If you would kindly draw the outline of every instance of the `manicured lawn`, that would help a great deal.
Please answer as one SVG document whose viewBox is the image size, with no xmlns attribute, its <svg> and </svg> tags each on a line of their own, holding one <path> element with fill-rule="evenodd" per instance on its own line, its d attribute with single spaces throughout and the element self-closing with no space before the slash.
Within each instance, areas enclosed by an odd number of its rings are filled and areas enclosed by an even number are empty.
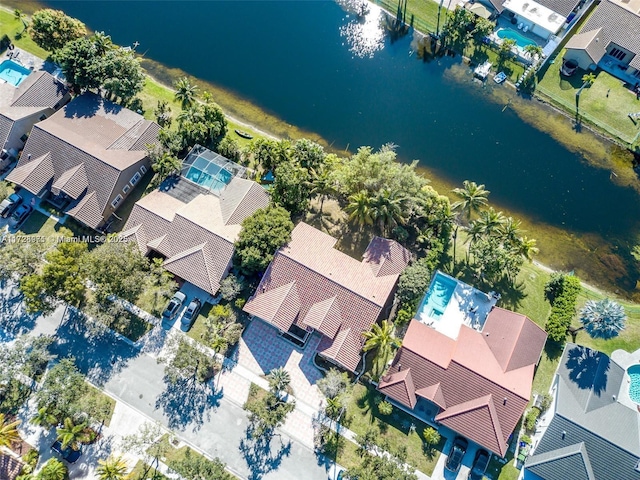
<svg viewBox="0 0 640 480">
<path fill-rule="evenodd" d="M 640 123 L 635 123 L 628 117 L 628 113 L 640 112 L 640 102 L 634 93 L 624 86 L 624 82 L 599 69 L 596 73 L 596 80 L 592 85 L 583 89 L 579 97 L 578 112 L 590 123 L 595 124 L 610 134 L 615 136 L 627 143 L 632 143 L 640 130 Z M 583 83 L 581 78 L 586 72 L 580 69 L 571 77 L 561 76 L 560 71 L 565 50 L 562 50 L 540 79 L 536 91 L 538 95 L 548 98 L 574 115 L 576 111 L 576 95 Z"/>
<path fill-rule="evenodd" d="M 345 426 L 356 433 L 362 435 L 372 426 L 380 427 L 380 433 L 377 445 L 388 443 L 390 450 L 394 451 L 403 446 L 407 448 L 408 455 L 407 463 L 428 475 L 432 474 L 439 455 L 444 445 L 444 440 L 436 446 L 434 455 L 428 457 L 424 452 L 422 434 L 423 430 L 428 426 L 400 410 L 394 408 L 394 413 L 390 416 L 382 416 L 379 412 L 374 398 L 379 395 L 372 387 L 367 387 L 361 384 L 355 384 L 354 390 L 347 407 Z M 410 428 L 413 423 L 415 430 Z"/>
<path fill-rule="evenodd" d="M 0 8 L 0 34 L 7 34 L 16 46 L 36 55 L 41 58 L 47 58 L 48 52 L 40 48 L 33 42 L 28 34 L 20 35 L 20 34 L 24 29 L 23 23 L 15 18 L 12 12 Z"/>
<path fill-rule="evenodd" d="M 402 14 L 405 22 L 423 33 L 436 32 L 439 4 L 431 0 L 407 0 L 401 3 L 407 6 Z M 392 0 L 376 0 L 372 3 L 376 3 L 395 15 L 399 12 L 399 8 L 400 2 Z M 448 0 L 445 0 L 441 13 L 440 24 L 441 29 L 446 19 Z"/>
<path fill-rule="evenodd" d="M 33 211 L 20 227 L 18 233 L 22 235 L 35 235 L 46 238 L 48 243 L 54 243 L 58 237 L 62 236 L 61 229 L 65 229 L 70 230 L 73 236 L 81 237 L 84 236 L 95 236 L 97 233 L 80 224 L 73 219 L 68 217 L 63 225 L 53 219 L 37 211 Z M 97 245 L 94 243 L 89 243 L 90 249 Z"/>
<path fill-rule="evenodd" d="M 133 469 L 126 478 L 129 480 L 170 480 L 159 472 L 152 468 L 144 475 L 145 471 L 149 468 L 143 461 L 139 460 Z"/>
<path fill-rule="evenodd" d="M 205 325 L 205 321 L 208 316 L 210 311 L 213 306 L 209 303 L 205 303 L 199 313 L 199 314 L 191 328 L 187 333 L 187 335 L 198 342 L 202 343 L 202 338 L 206 330 Z"/>
</svg>

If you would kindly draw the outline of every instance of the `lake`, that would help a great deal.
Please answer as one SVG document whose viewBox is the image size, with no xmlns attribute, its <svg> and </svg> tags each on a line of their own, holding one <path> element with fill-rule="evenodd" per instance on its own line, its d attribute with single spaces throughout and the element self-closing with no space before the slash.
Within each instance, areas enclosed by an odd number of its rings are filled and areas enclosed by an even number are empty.
<svg viewBox="0 0 640 480">
<path fill-rule="evenodd" d="M 171 68 L 177 68 L 234 93 L 288 123 L 319 134 L 332 146 L 353 150 L 360 145 L 378 146 L 393 141 L 402 160 L 419 159 L 439 188 L 457 186 L 466 178 L 488 186 L 491 202 L 524 219 L 529 235 L 540 240 L 541 260 L 557 268 L 574 269 L 585 278 L 610 288 L 614 283 L 629 294 L 635 285 L 636 274 L 628 253 L 639 231 L 640 203 L 636 189 L 616 185 L 610 169 L 592 167 L 581 154 L 574 153 L 546 133 L 521 120 L 515 109 L 497 101 L 491 90 L 507 86 L 483 86 L 471 80 L 470 70 L 457 59 L 447 58 L 421 63 L 413 53 L 410 35 L 392 41 L 378 25 L 374 7 L 364 23 L 332 1 L 49 1 L 43 2 L 82 20 L 93 30 L 105 30 L 117 44 L 130 45 L 139 40 L 138 52 Z M 544 122 L 554 114 L 540 108 L 537 121 Z"/>
</svg>

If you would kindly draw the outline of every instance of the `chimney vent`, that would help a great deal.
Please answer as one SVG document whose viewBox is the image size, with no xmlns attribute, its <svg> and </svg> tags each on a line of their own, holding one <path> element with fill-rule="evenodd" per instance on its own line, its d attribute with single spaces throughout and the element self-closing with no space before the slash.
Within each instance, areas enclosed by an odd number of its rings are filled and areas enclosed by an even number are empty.
<svg viewBox="0 0 640 480">
<path fill-rule="evenodd" d="M 503 405 L 505 405 L 506 407 L 507 401 L 507 397 L 504 397 L 503 401 Z"/>
<path fill-rule="evenodd" d="M 564 440 L 566 436 L 566 431 L 562 431 L 562 439 Z"/>
</svg>

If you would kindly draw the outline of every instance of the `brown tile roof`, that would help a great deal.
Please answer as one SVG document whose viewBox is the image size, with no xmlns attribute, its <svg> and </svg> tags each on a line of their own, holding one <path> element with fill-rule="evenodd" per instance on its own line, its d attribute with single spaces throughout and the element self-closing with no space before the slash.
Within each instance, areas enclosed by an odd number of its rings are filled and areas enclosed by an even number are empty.
<svg viewBox="0 0 640 480">
<path fill-rule="evenodd" d="M 579 35 L 591 32 L 600 29 L 599 35 L 591 35 L 592 40 L 586 47 L 581 46 L 585 40 L 579 37 L 575 41 L 572 37 L 567 44 L 567 48 L 585 48 L 596 63 L 603 57 L 604 51 L 610 43 L 616 44 L 636 54 L 629 63 L 636 69 L 640 70 L 640 15 L 622 6 L 607 0 L 602 0 L 593 13 L 581 29 Z"/>
<path fill-rule="evenodd" d="M 164 267 L 169 271 L 213 295 L 217 292 L 220 282 L 225 274 L 233 256 L 234 244 L 241 228 L 240 222 L 259 208 L 265 207 L 268 203 L 268 196 L 262 187 L 248 180 L 234 178 L 227 187 L 228 197 L 218 197 L 212 194 L 200 194 L 187 204 L 164 192 L 157 190 L 142 198 L 135 204 L 121 236 L 135 239 L 141 251 L 147 253 L 150 248 L 166 256 Z M 230 212 L 225 220 L 225 212 Z"/>
<path fill-rule="evenodd" d="M 416 392 L 411 375 L 411 369 L 407 367 L 407 369 L 388 375 L 383 379 L 384 385 L 379 388 L 380 392 L 391 397 L 412 408 L 414 408 L 417 401 Z"/>
<path fill-rule="evenodd" d="M 17 167 L 8 177 L 10 181 L 25 186 L 19 172 L 32 168 L 32 174 L 42 179 L 46 176 L 52 177 L 57 190 L 68 188 L 71 196 L 80 195 L 85 189 L 84 197 L 77 197 L 78 202 L 66 212 L 88 226 L 96 228 L 110 216 L 112 210 L 111 202 L 116 193 L 116 185 L 121 184 L 123 175 L 131 175 L 131 170 L 125 174 L 124 169 L 144 164 L 147 155 L 146 150 L 107 150 L 108 146 L 142 121 L 146 122 L 136 113 L 116 105 L 93 94 L 85 94 L 77 98 L 47 119 L 35 125 L 27 142 Z M 38 165 L 33 162 L 48 154 L 53 166 L 53 176 L 47 165 Z M 159 127 L 155 124 L 146 126 L 145 134 L 156 132 Z M 73 171 L 81 164 L 84 175 L 80 169 Z"/>
<path fill-rule="evenodd" d="M 51 190 L 56 196 L 63 192 L 75 200 L 79 198 L 82 193 L 88 188 L 88 181 L 85 169 L 83 164 L 79 164 L 61 175 L 51 187 Z"/>
<path fill-rule="evenodd" d="M 443 410 L 434 419 L 502 457 L 506 452 L 506 442 L 522 415 L 530 397 L 534 371 L 546 339 L 546 334 L 526 317 L 495 307 L 488 317 L 482 333 L 463 325 L 456 341 L 415 320 L 411 322 L 399 351 L 388 373 L 390 376 L 409 369 L 416 389 L 415 394 L 432 401 Z M 383 377 L 379 385 L 380 390 L 395 400 L 413 409 L 411 404 L 406 402 L 406 396 L 396 397 L 386 391 L 389 377 Z"/>
<path fill-rule="evenodd" d="M 302 328 L 307 327 L 313 328 L 323 334 L 317 351 L 352 371 L 357 368 L 363 343 L 362 332 L 369 330 L 379 317 L 396 284 L 403 258 L 408 258 L 408 253 L 398 245 L 393 245 L 382 239 L 371 242 L 375 248 L 386 244 L 386 251 L 394 253 L 384 260 L 369 251 L 365 253 L 365 260 L 359 262 L 334 248 L 336 239 L 304 223 L 299 223 L 293 231 L 291 241 L 277 252 L 263 277 L 257 290 L 244 307 L 245 311 L 275 325 L 285 332 L 293 322 Z M 298 298 L 289 305 L 286 321 L 271 321 L 288 300 L 282 298 L 280 303 L 265 300 L 265 295 L 276 295 L 273 291 L 295 283 Z"/>
<path fill-rule="evenodd" d="M 47 152 L 31 161 L 23 163 L 21 161 L 6 178 L 9 181 L 20 185 L 29 191 L 37 195 L 51 182 L 55 175 L 51 154 Z"/>
<path fill-rule="evenodd" d="M 19 475 L 23 465 L 23 463 L 19 460 L 10 455 L 0 452 L 0 478 L 3 480 L 13 480 Z"/>
<path fill-rule="evenodd" d="M 567 17 L 576 7 L 579 4 L 580 0 L 536 0 L 536 2 L 565 17 Z"/>
<path fill-rule="evenodd" d="M 369 264 L 373 271 L 376 277 L 391 275 L 399 275 L 405 268 L 412 259 L 411 253 L 406 249 L 396 242 L 392 240 L 376 236 L 372 239 L 363 256 L 363 262 Z"/>
</svg>

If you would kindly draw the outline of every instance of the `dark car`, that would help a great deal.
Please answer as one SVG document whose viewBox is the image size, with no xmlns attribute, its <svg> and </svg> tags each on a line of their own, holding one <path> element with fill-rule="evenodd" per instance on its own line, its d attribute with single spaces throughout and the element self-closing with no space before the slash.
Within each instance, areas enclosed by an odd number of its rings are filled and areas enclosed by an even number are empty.
<svg viewBox="0 0 640 480">
<path fill-rule="evenodd" d="M 462 461 L 467 449 L 468 445 L 468 441 L 461 437 L 456 437 L 454 441 L 445 464 L 446 469 L 453 473 L 457 473 L 460 468 Z"/>
<path fill-rule="evenodd" d="M 0 204 L 0 217 L 6 218 L 21 204 L 23 199 L 19 194 L 13 193 L 3 200 Z"/>
<path fill-rule="evenodd" d="M 181 292 L 176 292 L 170 301 L 166 308 L 162 314 L 162 321 L 170 321 L 175 318 L 186 299 L 186 295 Z"/>
<path fill-rule="evenodd" d="M 479 449 L 476 453 L 474 461 L 471 469 L 468 476 L 468 480 L 482 480 L 490 459 L 490 455 L 487 451 L 483 449 Z"/>
<path fill-rule="evenodd" d="M 15 220 L 17 225 L 21 224 L 34 209 L 29 205 L 22 204 L 17 207 L 12 216 Z"/>
<path fill-rule="evenodd" d="M 69 463 L 75 463 L 79 459 L 82 454 L 82 449 L 77 450 L 73 450 L 70 446 L 65 449 L 62 449 L 62 443 L 57 439 L 51 447 L 52 450 L 60 455 L 63 459 Z"/>
<path fill-rule="evenodd" d="M 188 331 L 197 317 L 199 312 L 201 308 L 201 302 L 198 298 L 194 298 L 190 303 L 182 317 L 181 322 L 182 329 L 185 331 Z"/>
</svg>

